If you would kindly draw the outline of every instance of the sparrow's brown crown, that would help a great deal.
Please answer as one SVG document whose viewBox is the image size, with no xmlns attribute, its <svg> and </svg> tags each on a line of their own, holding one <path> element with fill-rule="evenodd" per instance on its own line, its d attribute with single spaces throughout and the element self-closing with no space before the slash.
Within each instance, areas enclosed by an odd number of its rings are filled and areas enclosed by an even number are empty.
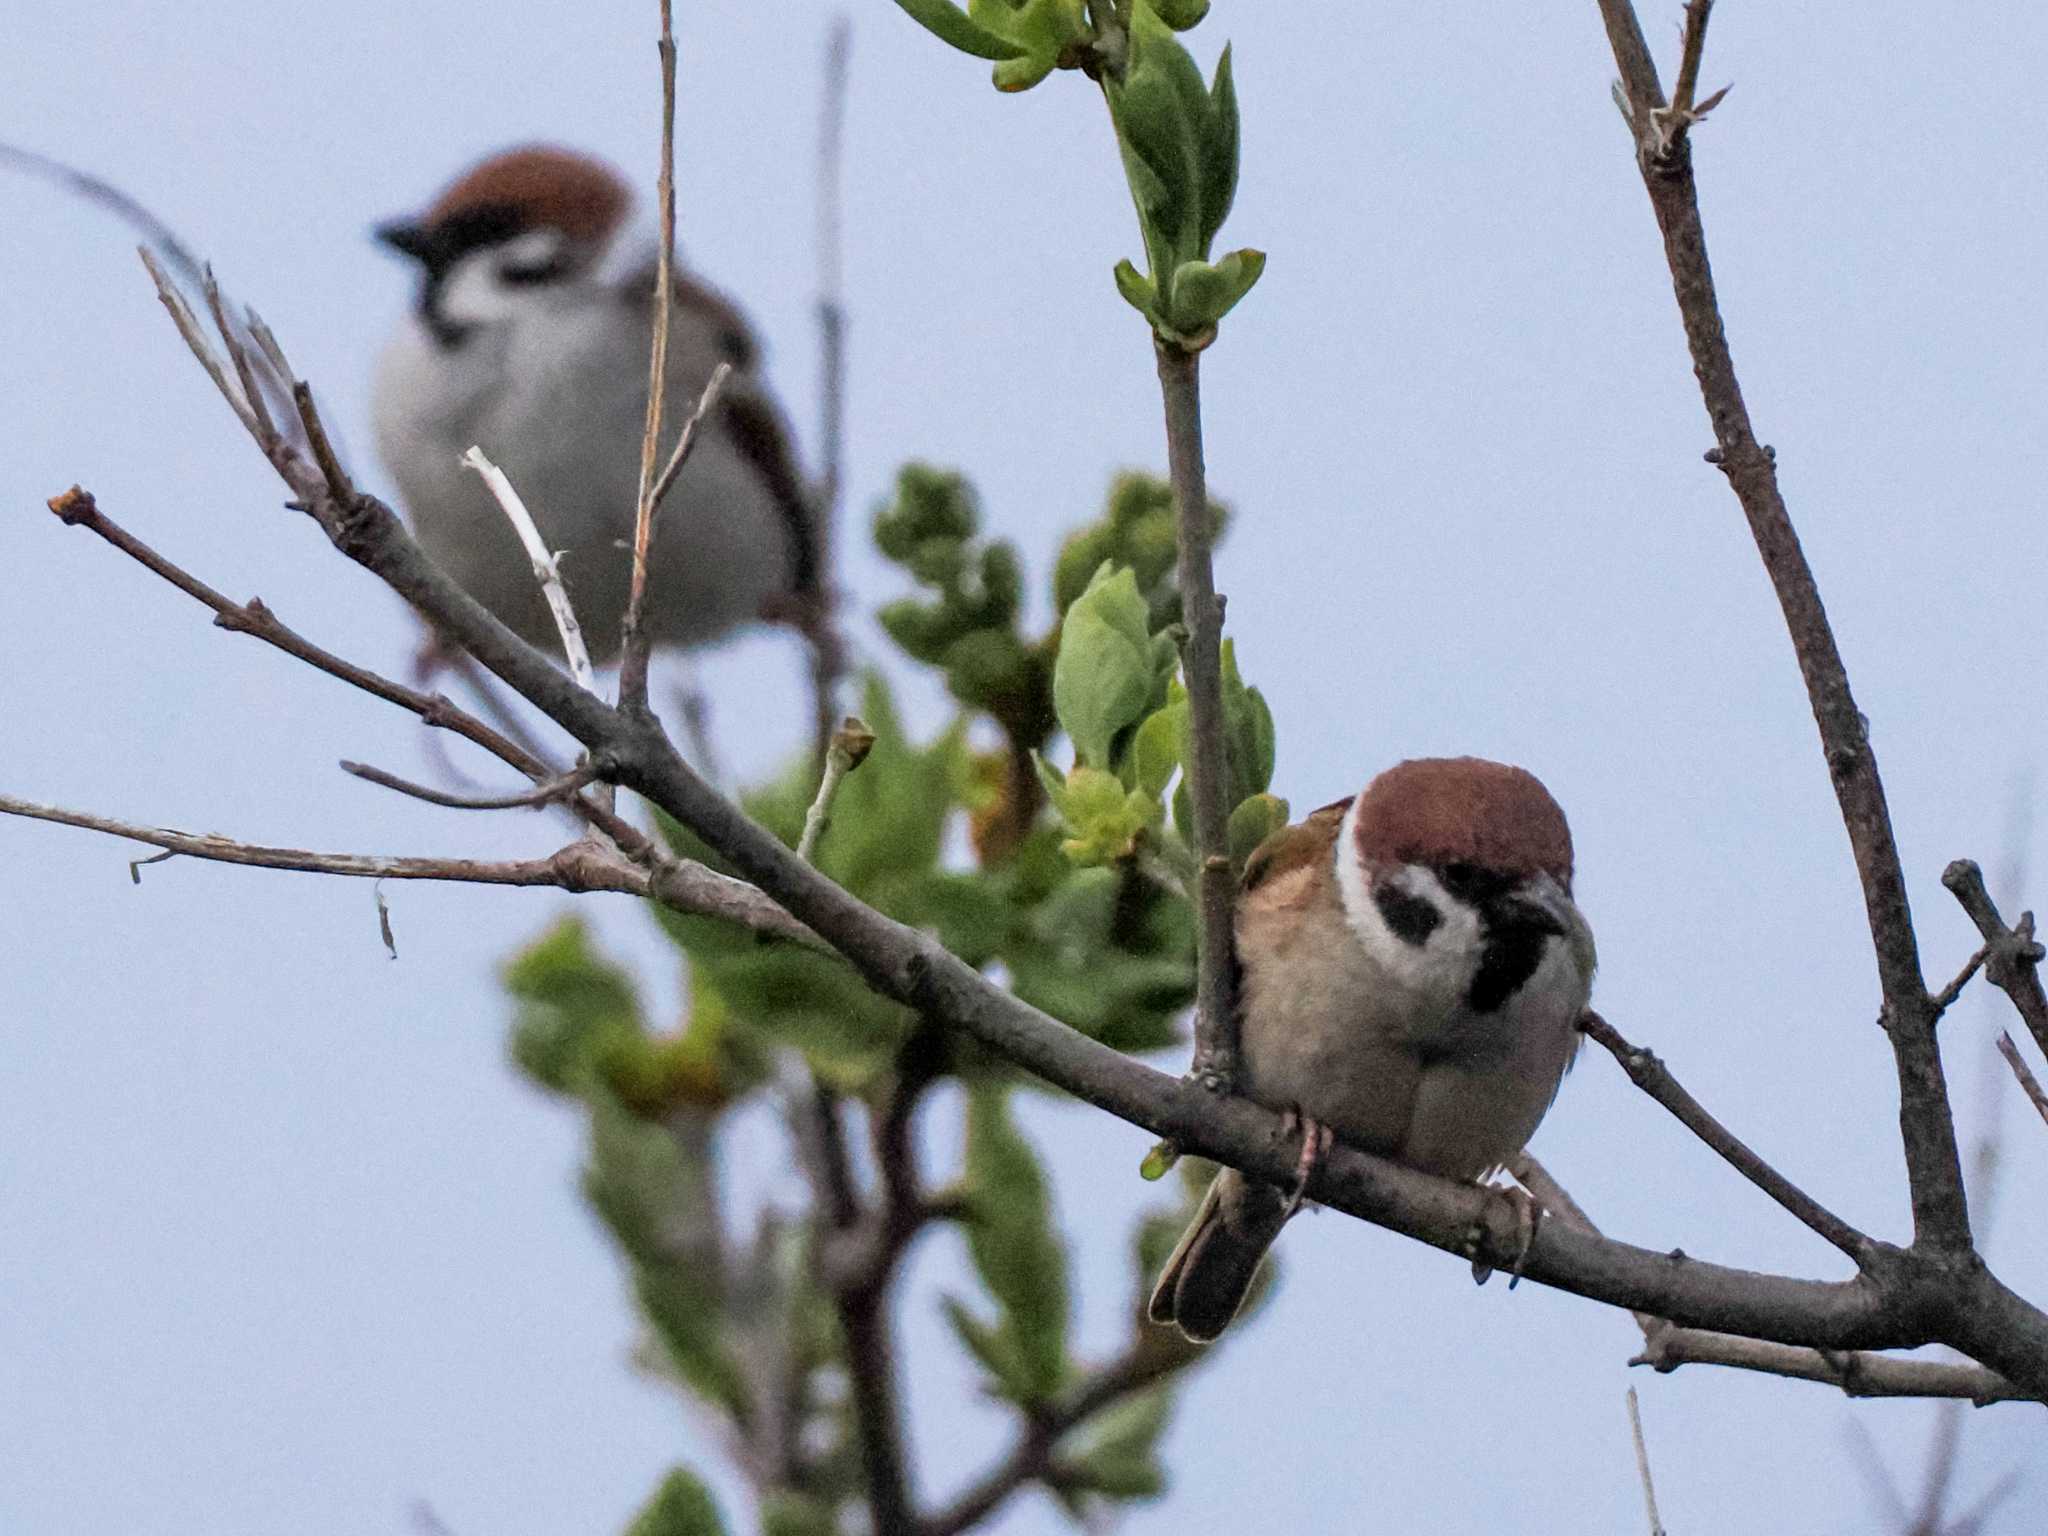
<svg viewBox="0 0 2048 1536">
<path fill-rule="evenodd" d="M 485 210 L 503 210 L 518 218 L 522 228 L 554 228 L 578 241 L 598 240 L 613 232 L 633 200 L 625 182 L 611 167 L 590 156 L 549 145 L 525 145 L 496 154 L 476 165 L 447 187 L 421 217 L 420 223 L 430 230 Z"/>
<path fill-rule="evenodd" d="M 1368 867 L 1410 863 L 1439 867 L 1466 864 L 1522 879 L 1540 872 L 1550 875 L 1566 893 L 1570 892 L 1573 860 L 1570 834 L 1563 812 L 1538 779 L 1522 768 L 1477 758 L 1419 758 L 1399 763 L 1378 775 L 1363 792 L 1356 810 L 1353 835 L 1357 854 Z"/>
</svg>

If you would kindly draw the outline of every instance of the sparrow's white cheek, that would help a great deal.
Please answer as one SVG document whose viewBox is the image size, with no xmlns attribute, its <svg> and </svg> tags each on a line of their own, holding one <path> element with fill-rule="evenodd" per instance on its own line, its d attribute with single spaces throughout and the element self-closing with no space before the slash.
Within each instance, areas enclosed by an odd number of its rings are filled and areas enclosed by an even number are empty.
<svg viewBox="0 0 2048 1536">
<path fill-rule="evenodd" d="M 1391 987 L 1407 995 L 1417 1013 L 1442 1013 L 1460 1005 L 1468 992 L 1484 947 L 1485 936 L 1478 913 L 1471 905 L 1452 896 L 1429 869 L 1410 864 L 1382 877 L 1383 886 L 1405 901 L 1422 920 L 1405 935 L 1397 931 L 1373 890 L 1370 874 L 1356 854 L 1353 834 L 1356 801 L 1335 840 L 1338 886 L 1347 924 L 1373 964 Z"/>
</svg>

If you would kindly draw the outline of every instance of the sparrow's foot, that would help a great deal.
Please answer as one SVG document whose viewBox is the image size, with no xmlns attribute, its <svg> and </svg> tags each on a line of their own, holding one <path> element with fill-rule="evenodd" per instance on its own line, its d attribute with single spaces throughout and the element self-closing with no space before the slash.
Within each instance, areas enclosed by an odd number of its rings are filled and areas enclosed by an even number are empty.
<svg viewBox="0 0 2048 1536">
<path fill-rule="evenodd" d="M 1508 1206 L 1515 1236 L 1515 1254 L 1510 1270 L 1509 1290 L 1515 1288 L 1522 1276 L 1524 1265 L 1545 1215 L 1545 1209 L 1518 1187 L 1489 1185 L 1482 1188 L 1489 1201 L 1499 1200 Z M 1493 1267 L 1478 1257 L 1491 1231 L 1486 1208 L 1483 1207 L 1468 1236 L 1468 1251 L 1472 1256 L 1472 1271 L 1475 1283 L 1483 1285 L 1493 1275 Z"/>
<path fill-rule="evenodd" d="M 1282 1217 L 1283 1222 L 1293 1216 L 1304 1203 L 1309 1183 L 1324 1161 L 1333 1143 L 1333 1133 L 1329 1127 L 1291 1108 L 1284 1113 L 1284 1120 L 1292 1127 L 1298 1125 L 1302 1140 L 1295 1178 Z"/>
</svg>

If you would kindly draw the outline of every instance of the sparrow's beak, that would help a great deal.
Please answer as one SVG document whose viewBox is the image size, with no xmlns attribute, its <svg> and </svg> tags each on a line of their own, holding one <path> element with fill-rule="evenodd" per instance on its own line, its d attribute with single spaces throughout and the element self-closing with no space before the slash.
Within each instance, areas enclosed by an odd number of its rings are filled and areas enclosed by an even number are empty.
<svg viewBox="0 0 2048 1536">
<path fill-rule="evenodd" d="M 1568 937 L 1571 929 L 1567 914 L 1569 899 L 1551 878 L 1545 875 L 1528 881 L 1511 894 L 1499 899 L 1496 911 L 1518 926 L 1560 937 Z"/>
<path fill-rule="evenodd" d="M 427 262 L 432 250 L 433 243 L 425 226 L 414 219 L 396 219 L 376 226 L 372 232 L 376 240 L 417 261 Z"/>
</svg>

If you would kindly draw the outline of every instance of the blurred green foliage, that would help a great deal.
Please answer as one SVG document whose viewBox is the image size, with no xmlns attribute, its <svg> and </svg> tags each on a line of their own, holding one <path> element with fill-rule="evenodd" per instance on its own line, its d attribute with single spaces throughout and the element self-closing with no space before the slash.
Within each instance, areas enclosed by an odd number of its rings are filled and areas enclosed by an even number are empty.
<svg viewBox="0 0 2048 1536">
<path fill-rule="evenodd" d="M 1021 1125 L 1025 1078 L 972 1043 L 929 1031 L 836 960 L 716 920 L 653 909 L 685 975 L 685 1016 L 674 1029 L 651 1023 L 640 990 L 574 917 L 555 924 L 506 966 L 514 1060 L 535 1083 L 580 1107 L 590 1126 L 585 1192 L 622 1253 L 648 1334 L 641 1357 L 745 1445 L 765 1529 L 783 1536 L 825 1536 L 857 1527 L 863 1475 L 835 1250 L 843 1214 L 729 1212 L 718 1160 L 732 1117 L 757 1104 L 784 1111 L 801 1148 L 817 1097 L 869 1129 L 875 1157 L 889 1156 L 885 1127 L 927 1091 L 959 1096 L 965 1128 L 945 1188 L 970 1261 L 968 1289 L 937 1299 L 957 1341 L 979 1367 L 988 1394 L 1041 1423 L 1110 1369 L 1128 1384 L 1059 1435 L 1042 1482 L 1078 1521 L 1164 1489 L 1157 1448 L 1178 1376 L 1204 1352 L 1143 1320 L 1143 1286 L 1192 1208 L 1191 1185 L 1139 1226 L 1128 1344 L 1111 1364 L 1078 1358 L 1072 1337 L 1069 1261 L 1048 1168 Z M 880 671 L 860 679 L 859 711 L 874 736 L 867 758 L 841 781 L 814 858 L 821 871 L 891 918 L 932 932 L 969 965 L 1000 975 L 1019 996 L 1115 1049 L 1153 1052 L 1173 1045 L 1194 991 L 1195 942 L 1180 767 L 1188 750 L 1170 490 L 1148 475 L 1118 476 L 1099 515 L 1066 539 L 1041 596 L 1038 628 L 1014 545 L 986 534 L 975 492 L 957 473 L 911 464 L 874 520 L 875 544 L 912 587 L 879 615 L 905 660 L 943 683 L 954 715 L 930 736 L 913 735 Z M 1275 755 L 1271 716 L 1226 649 L 1224 692 L 1234 847 L 1284 820 L 1285 805 L 1267 793 Z M 817 787 L 809 759 L 740 795 L 749 815 L 794 847 Z M 681 1470 L 671 1475 L 632 1526 L 632 1536 L 722 1530 L 704 1486 Z M 716 866 L 717 860 L 682 828 L 663 826 L 673 849 Z M 870 1166 L 849 1198 L 870 1212 L 879 1198 Z"/>
</svg>

